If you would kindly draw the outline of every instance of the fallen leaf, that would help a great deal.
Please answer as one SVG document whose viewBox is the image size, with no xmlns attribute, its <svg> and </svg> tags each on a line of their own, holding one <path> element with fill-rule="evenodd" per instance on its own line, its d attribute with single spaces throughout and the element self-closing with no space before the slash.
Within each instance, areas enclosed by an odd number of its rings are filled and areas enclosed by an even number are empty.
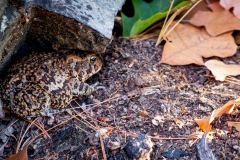
<svg viewBox="0 0 240 160">
<path fill-rule="evenodd" d="M 233 32 L 228 32 L 220 35 L 216 37 L 213 37 L 208 34 L 204 28 L 198 28 L 193 26 L 189 24 L 178 24 L 167 36 L 163 36 L 166 42 L 163 53 L 161 63 L 164 63 L 172 65 L 185 65 L 193 63 L 200 65 L 204 65 L 202 57 L 208 58 L 206 57 L 216 56 L 224 58 L 234 55 L 237 49 L 237 45 L 235 43 L 234 39 L 231 34 Z M 175 22 L 170 25 L 174 26 Z M 168 27 L 171 28 L 173 27 Z"/>
<path fill-rule="evenodd" d="M 23 150 L 15 154 L 8 157 L 7 160 L 28 160 L 27 148 L 26 146 Z"/>
<path fill-rule="evenodd" d="M 232 8 L 233 8 L 233 14 L 240 19 L 240 1 L 238 0 L 220 0 L 220 5 L 226 9 L 228 10 Z"/>
<path fill-rule="evenodd" d="M 227 10 L 223 10 L 216 12 L 204 11 L 200 11 L 195 14 L 190 20 L 189 23 L 190 23 L 195 26 L 199 27 L 204 25 L 208 33 L 212 36 L 216 36 L 221 34 L 224 33 L 235 30 L 240 30 L 240 20 Z M 220 17 L 222 18 L 219 18 Z"/>
<path fill-rule="evenodd" d="M 106 128 L 100 128 L 98 133 L 96 134 L 100 133 L 102 136 L 105 135 L 108 131 L 108 129 Z M 96 135 L 96 137 L 97 137 L 97 136 Z"/>
<path fill-rule="evenodd" d="M 220 11 L 225 10 L 220 4 L 219 2 L 215 2 L 208 4 L 208 6 L 212 11 L 217 12 L 215 11 Z"/>
<path fill-rule="evenodd" d="M 229 127 L 234 126 L 240 133 L 240 122 L 228 122 L 228 125 Z"/>
<path fill-rule="evenodd" d="M 210 132 L 211 128 L 211 123 L 215 118 L 219 117 L 223 114 L 225 114 L 223 113 L 229 114 L 233 111 L 235 104 L 240 104 L 240 98 L 236 100 L 232 100 L 226 103 L 225 105 L 218 109 L 215 109 L 210 116 L 205 117 L 201 119 L 195 119 L 195 121 L 201 129 L 205 132 Z"/>
<path fill-rule="evenodd" d="M 97 120 L 104 122 L 107 122 L 112 121 L 107 117 L 97 117 Z"/>
<path fill-rule="evenodd" d="M 207 4 L 206 1 L 203 1 L 199 2 L 193 9 L 192 7 L 190 13 L 188 9 L 187 11 L 187 9 L 182 11 L 179 15 L 179 17 L 183 17 L 183 15 L 185 15 L 183 19 L 184 20 L 190 20 L 194 14 L 200 10 L 203 11 L 210 11 L 210 9 Z M 186 14 L 185 16 L 186 12 L 188 12 L 187 16 Z"/>
<path fill-rule="evenodd" d="M 216 80 L 223 81 L 225 80 L 226 76 L 232 75 L 233 76 L 239 75 L 240 73 L 240 65 L 228 64 L 230 65 L 225 64 L 221 61 L 215 60 L 210 60 L 206 62 L 205 61 L 205 65 L 210 71 L 211 69 L 212 74 L 214 75 Z"/>
<path fill-rule="evenodd" d="M 147 111 L 144 110 L 140 112 L 140 114 L 142 117 L 146 117 L 150 115 Z"/>
<path fill-rule="evenodd" d="M 177 126 L 181 129 L 184 125 L 184 123 L 180 120 L 176 118 L 174 120 Z"/>
<path fill-rule="evenodd" d="M 187 111 L 187 110 L 186 106 L 182 106 L 182 111 L 183 113 Z"/>
<path fill-rule="evenodd" d="M 154 119 L 152 119 L 152 123 L 157 126 L 162 123 L 164 122 L 164 118 L 163 117 L 158 115 L 159 116 L 154 117 Z"/>
</svg>

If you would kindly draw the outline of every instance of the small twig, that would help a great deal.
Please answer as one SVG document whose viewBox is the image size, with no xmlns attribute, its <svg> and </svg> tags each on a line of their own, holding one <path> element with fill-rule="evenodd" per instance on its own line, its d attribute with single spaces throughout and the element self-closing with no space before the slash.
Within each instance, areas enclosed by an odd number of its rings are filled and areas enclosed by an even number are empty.
<svg viewBox="0 0 240 160">
<path fill-rule="evenodd" d="M 91 133 L 78 126 L 75 124 L 75 126 L 86 133 L 91 134 Z"/>
<path fill-rule="evenodd" d="M 38 122 L 34 122 L 34 124 L 38 129 L 42 131 L 42 133 L 44 133 L 48 138 L 52 138 L 50 136 L 43 126 Z M 30 124 L 32 122 L 28 120 L 27 120 Z"/>
<path fill-rule="evenodd" d="M 16 153 L 20 152 L 19 151 L 19 149 L 22 143 L 23 139 L 24 138 L 26 134 L 29 129 L 38 118 L 37 118 L 29 124 L 21 138 L 19 142 L 18 143 L 16 150 Z M 22 148 L 24 148 L 23 146 Z"/>
<path fill-rule="evenodd" d="M 100 128 L 96 122 L 94 122 L 97 128 L 97 130 L 99 137 L 101 145 L 101 147 L 103 155 L 104 160 L 107 160 L 107 158 L 105 150 L 104 143 L 102 137 L 102 136 L 99 129 L 100 129 Z"/>
</svg>

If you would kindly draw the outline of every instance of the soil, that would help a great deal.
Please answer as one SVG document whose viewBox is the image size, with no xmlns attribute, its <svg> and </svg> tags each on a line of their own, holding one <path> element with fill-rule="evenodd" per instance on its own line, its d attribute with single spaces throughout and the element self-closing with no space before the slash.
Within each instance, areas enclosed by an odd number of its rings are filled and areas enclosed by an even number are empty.
<svg viewBox="0 0 240 160">
<path fill-rule="evenodd" d="M 126 154 L 123 149 L 127 143 L 127 140 L 141 134 L 145 134 L 152 137 L 153 149 L 150 155 L 152 159 L 164 159 L 163 153 L 174 149 L 184 151 L 189 155 L 178 159 L 197 159 L 197 150 L 195 146 L 194 139 L 172 139 L 175 138 L 186 138 L 195 133 L 201 134 L 201 131 L 194 119 L 210 115 L 214 109 L 221 107 L 230 100 L 238 99 L 239 95 L 240 86 L 237 84 L 216 81 L 208 70 L 203 66 L 192 65 L 182 66 L 172 66 L 164 64 L 157 65 L 161 58 L 163 45 L 155 46 L 156 39 L 152 39 L 132 43 L 128 40 L 124 40 L 116 37 L 111 44 L 107 48 L 105 53 L 101 55 L 103 60 L 104 64 L 100 72 L 88 80 L 88 84 L 97 84 L 95 93 L 90 98 L 84 97 L 79 100 L 74 101 L 71 106 L 78 109 L 54 115 L 54 118 L 44 117 L 38 119 L 39 124 L 46 130 L 55 127 L 42 136 L 37 137 L 28 147 L 28 155 L 29 159 L 45 160 L 56 159 L 103 159 L 102 147 L 104 147 L 108 159 L 131 159 Z M 232 121 L 239 122 L 240 117 L 238 113 L 234 115 L 224 115 L 214 120 L 212 124 L 212 139 L 210 147 L 217 159 L 240 159 L 240 133 L 234 128 L 229 128 L 227 122 Z M 0 159 L 5 159 L 16 152 L 17 142 L 21 138 L 29 123 L 23 120 L 19 120 L 11 126 L 10 136 L 5 136 L 9 139 L 4 148 L 3 156 Z M 23 139 L 22 143 L 42 133 L 34 124 L 27 132 Z M 6 128 L 10 121 L 16 119 L 11 115 L 7 115 L 5 119 L 0 121 L 0 125 L 1 129 Z M 222 60 L 227 63 L 240 63 L 240 53 L 238 53 L 233 57 Z M 104 133 L 99 139 L 99 132 Z M 77 112 L 81 115 L 73 117 Z M 104 143 L 101 146 L 101 139 Z M 78 107 L 80 103 L 82 108 Z M 169 138 L 168 140 L 160 138 Z M 3 144 L 3 137 L 1 141 Z"/>
</svg>

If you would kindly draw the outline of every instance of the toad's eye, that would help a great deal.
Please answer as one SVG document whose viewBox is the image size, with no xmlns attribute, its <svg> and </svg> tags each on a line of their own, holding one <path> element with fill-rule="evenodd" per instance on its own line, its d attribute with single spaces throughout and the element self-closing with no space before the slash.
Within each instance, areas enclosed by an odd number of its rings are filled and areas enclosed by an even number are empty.
<svg viewBox="0 0 240 160">
<path fill-rule="evenodd" d="M 96 57 L 94 56 L 93 55 L 90 59 L 90 63 L 92 64 L 96 61 Z"/>
</svg>

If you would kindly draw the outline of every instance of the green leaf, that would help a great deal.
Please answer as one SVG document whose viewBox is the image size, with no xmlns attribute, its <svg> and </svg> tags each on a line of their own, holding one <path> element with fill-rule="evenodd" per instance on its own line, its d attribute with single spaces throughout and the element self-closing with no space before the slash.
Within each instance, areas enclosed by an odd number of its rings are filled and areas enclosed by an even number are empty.
<svg viewBox="0 0 240 160">
<path fill-rule="evenodd" d="M 148 3 L 143 0 L 132 0 L 135 12 L 134 17 L 128 17 L 123 13 L 121 13 L 122 17 L 123 27 L 123 36 L 132 36 L 136 35 L 140 33 L 153 24 L 166 16 L 170 7 L 172 1 L 168 0 L 153 0 L 152 2 Z M 190 4 L 190 0 L 174 0 L 174 3 L 172 9 L 170 13 L 171 13 L 175 10 L 181 8 Z"/>
</svg>

